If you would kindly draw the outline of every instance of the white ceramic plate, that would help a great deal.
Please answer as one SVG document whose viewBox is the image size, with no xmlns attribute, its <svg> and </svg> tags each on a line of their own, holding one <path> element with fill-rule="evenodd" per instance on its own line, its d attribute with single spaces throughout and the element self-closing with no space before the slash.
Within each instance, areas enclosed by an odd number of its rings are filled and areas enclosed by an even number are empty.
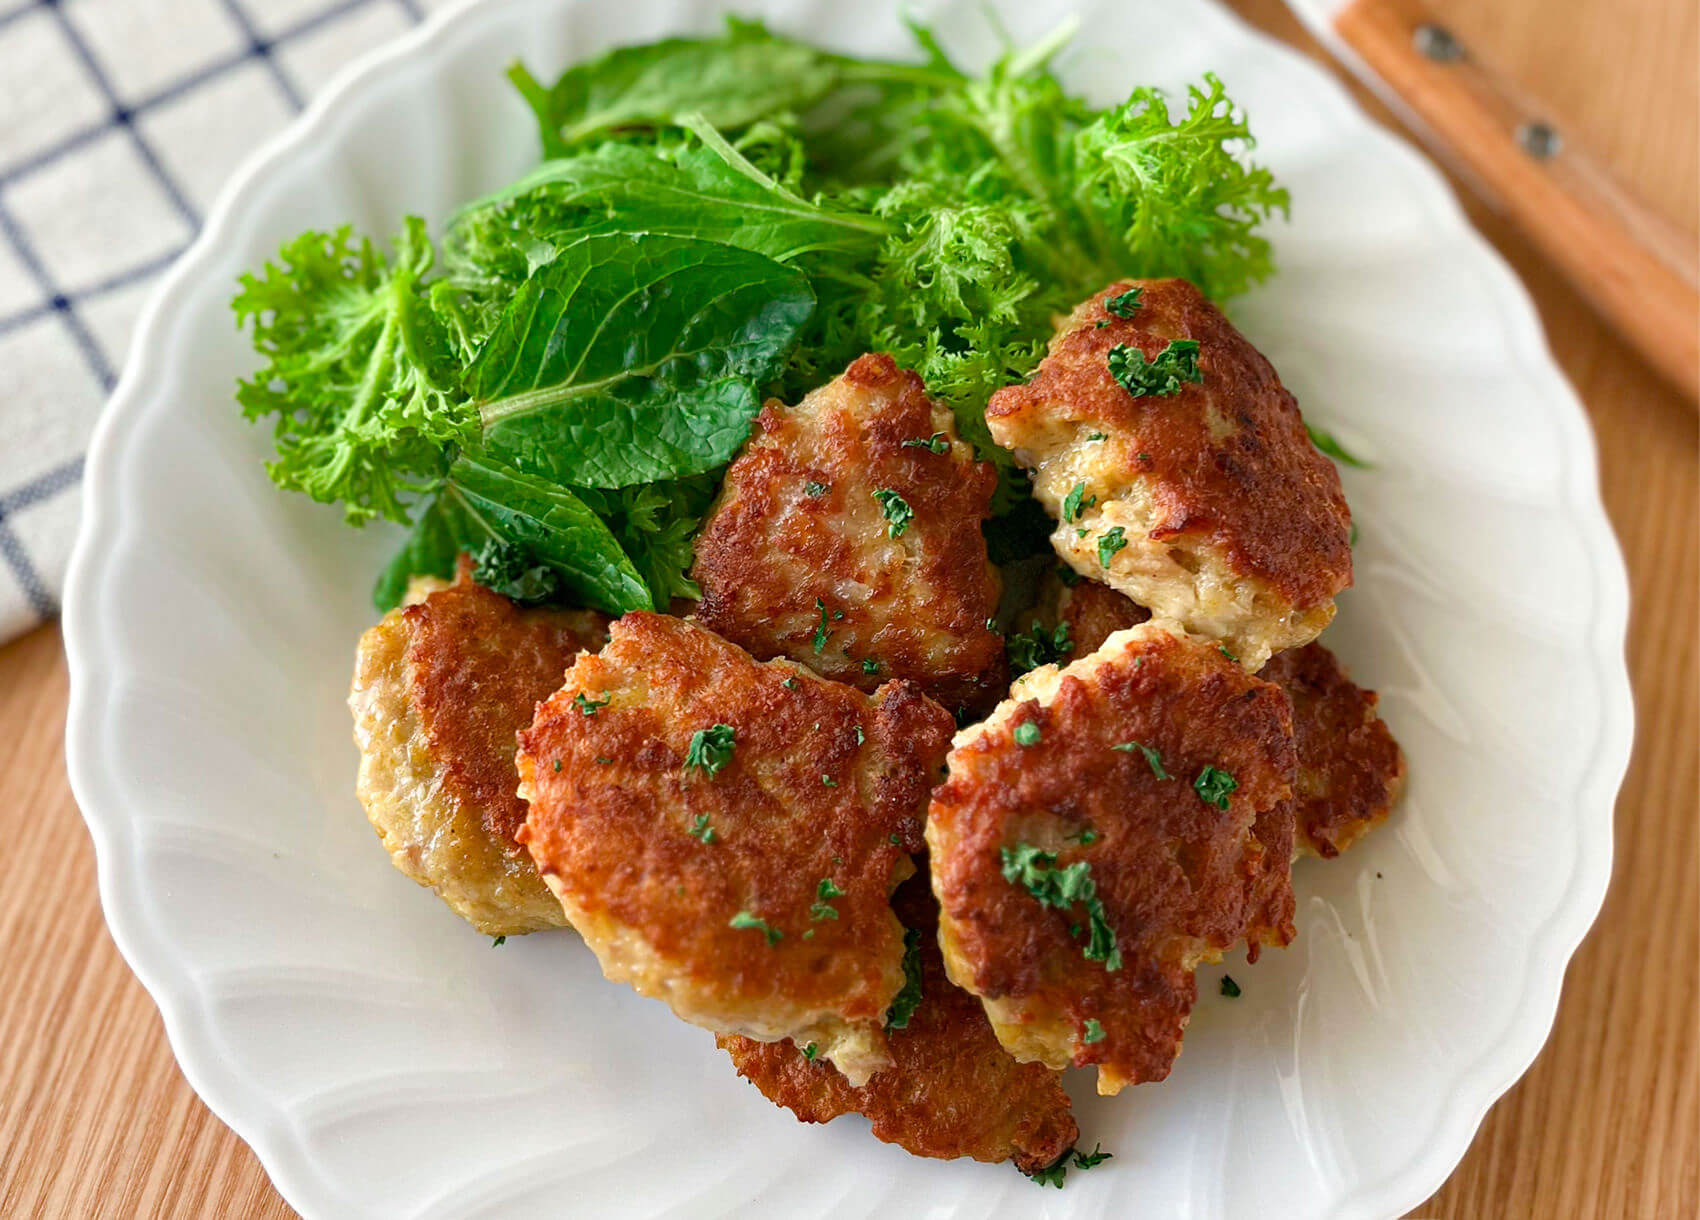
<svg viewBox="0 0 1700 1220">
<path fill-rule="evenodd" d="M 572 934 L 530 936 L 497 949 L 390 867 L 357 806 L 345 690 L 373 572 L 395 536 L 343 529 L 335 511 L 275 492 L 262 473 L 268 434 L 239 421 L 231 381 L 252 360 L 226 306 L 235 276 L 303 227 L 342 222 L 387 234 L 408 210 L 439 220 L 458 202 L 509 181 L 533 156 L 532 123 L 501 75 L 518 53 L 545 72 L 618 43 L 716 27 L 719 3 L 514 0 L 458 10 L 351 71 L 232 183 L 199 241 L 156 293 L 87 465 L 88 504 L 64 613 L 73 677 L 68 749 L 72 781 L 98 848 L 101 895 L 116 942 L 158 1002 L 184 1072 L 213 1109 L 253 1145 L 285 1197 L 308 1217 L 709 1215 L 1392 1216 L 1422 1200 L 1458 1162 L 1487 1106 L 1527 1067 L 1550 1029 L 1565 963 L 1599 907 L 1609 872 L 1611 806 L 1631 742 L 1624 573 L 1597 496 L 1591 440 L 1578 404 L 1549 357 L 1529 301 L 1423 160 L 1370 124 L 1326 75 L 1203 0 L 1002 4 L 1017 39 L 1039 35 L 1074 8 L 1089 32 L 1059 63 L 1070 83 L 1107 103 L 1142 81 L 1178 86 L 1213 68 L 1251 112 L 1264 159 L 1293 190 L 1293 222 L 1278 232 L 1279 277 L 1232 309 L 1316 420 L 1378 465 L 1344 477 L 1361 527 L 1357 582 L 1327 638 L 1382 702 L 1410 757 L 1410 791 L 1391 824 L 1340 861 L 1298 867 L 1300 940 L 1238 975 L 1244 997 L 1221 999 L 1211 973 L 1172 1079 L 1105 1100 L 1071 1079 L 1082 1130 L 1116 1158 L 1055 1192 L 1003 1167 L 917 1160 L 871 1139 L 861 1119 L 804 1128 L 736 1077 L 710 1037 L 600 975 Z M 850 52 L 900 54 L 906 45 L 891 11 L 829 0 L 771 0 L 737 7 Z M 930 7 L 969 57 L 989 48 L 978 3 Z"/>
</svg>

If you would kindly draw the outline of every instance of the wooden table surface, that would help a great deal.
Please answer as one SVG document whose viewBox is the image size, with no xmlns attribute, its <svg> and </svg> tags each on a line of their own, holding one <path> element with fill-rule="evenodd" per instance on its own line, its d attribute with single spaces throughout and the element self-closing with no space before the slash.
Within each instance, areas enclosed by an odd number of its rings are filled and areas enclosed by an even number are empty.
<svg viewBox="0 0 1700 1220">
<path fill-rule="evenodd" d="M 1454 1218 L 1690 1217 L 1700 1213 L 1700 845 L 1696 647 L 1700 479 L 1696 413 L 1657 381 L 1515 237 L 1478 206 L 1472 215 L 1517 268 L 1539 303 L 1555 353 L 1587 404 L 1599 440 L 1605 500 L 1627 558 L 1634 595 L 1629 653 L 1641 730 L 1617 812 L 1614 881 L 1599 921 L 1570 967 L 1555 1031 L 1533 1069 L 1490 1113 L 1470 1152 L 1444 1188 L 1412 1215 Z M 253 1154 L 198 1101 L 177 1070 L 154 1007 L 115 951 L 100 915 L 90 843 L 65 782 L 62 740 L 67 678 L 57 630 L 48 627 L 0 649 L 0 999 L 0 1217 L 289 1217 Z M 1505 68 L 1648 201 L 1692 233 L 1698 207 L 1697 8 L 1691 0 L 1434 0 L 1433 6 L 1480 56 Z M 1244 15 L 1322 59 L 1277 0 L 1238 0 Z"/>
</svg>

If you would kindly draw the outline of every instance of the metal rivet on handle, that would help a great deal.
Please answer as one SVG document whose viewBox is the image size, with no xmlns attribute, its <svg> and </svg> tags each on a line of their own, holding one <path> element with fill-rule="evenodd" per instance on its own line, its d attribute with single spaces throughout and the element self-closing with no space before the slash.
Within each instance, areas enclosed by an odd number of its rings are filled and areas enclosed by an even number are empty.
<svg viewBox="0 0 1700 1220">
<path fill-rule="evenodd" d="M 1527 154 L 1537 160 L 1549 160 L 1561 151 L 1562 141 L 1558 132 L 1547 123 L 1538 121 L 1524 124 L 1517 129 L 1516 136 L 1517 141 Z"/>
<path fill-rule="evenodd" d="M 1452 63 L 1464 59 L 1464 47 L 1445 26 L 1430 22 L 1417 26 L 1413 33 L 1413 43 L 1418 52 L 1430 60 L 1440 63 Z"/>
</svg>

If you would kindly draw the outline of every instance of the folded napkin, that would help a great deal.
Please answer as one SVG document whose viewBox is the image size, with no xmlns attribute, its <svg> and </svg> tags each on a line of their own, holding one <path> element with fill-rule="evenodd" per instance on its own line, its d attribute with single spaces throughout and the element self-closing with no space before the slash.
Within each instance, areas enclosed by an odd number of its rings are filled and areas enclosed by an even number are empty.
<svg viewBox="0 0 1700 1220">
<path fill-rule="evenodd" d="M 121 368 L 132 327 L 153 282 L 190 241 L 225 179 L 257 144 L 281 128 L 344 62 L 404 31 L 449 0 L 0 0 L 0 641 L 20 633 L 55 614 L 79 513 L 83 455 L 90 429 Z"/>
</svg>

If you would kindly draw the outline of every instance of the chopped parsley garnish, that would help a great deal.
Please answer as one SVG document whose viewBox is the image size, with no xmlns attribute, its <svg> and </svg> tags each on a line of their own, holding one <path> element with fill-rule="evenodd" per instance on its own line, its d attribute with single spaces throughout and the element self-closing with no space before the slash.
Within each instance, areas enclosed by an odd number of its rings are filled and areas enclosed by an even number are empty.
<svg viewBox="0 0 1700 1220">
<path fill-rule="evenodd" d="M 834 788 L 838 786 L 837 781 L 828 774 L 821 774 L 821 783 L 825 786 Z"/>
<path fill-rule="evenodd" d="M 1084 481 L 1076 483 L 1064 499 L 1062 506 L 1063 521 L 1071 523 L 1077 520 L 1082 510 L 1096 503 L 1096 496 L 1086 497 L 1086 485 Z"/>
<path fill-rule="evenodd" d="M 1101 1145 L 1096 1143 L 1092 1154 L 1083 1154 L 1076 1150 L 1073 1154 L 1073 1167 L 1081 1169 L 1089 1169 L 1112 1157 L 1112 1154 L 1101 1150 Z"/>
<path fill-rule="evenodd" d="M 1068 1166 L 1065 1158 L 1049 1168 L 1036 1171 L 1029 1176 L 1033 1182 L 1042 1186 L 1054 1186 L 1060 1189 L 1063 1185 L 1065 1180 Z"/>
<path fill-rule="evenodd" d="M 553 770 L 557 773 L 561 772 L 563 767 L 563 763 L 561 759 L 558 758 L 553 761 Z"/>
<path fill-rule="evenodd" d="M 1053 1165 L 1029 1175 L 1031 1180 L 1037 1184 L 1062 1188 L 1069 1167 L 1083 1170 L 1092 1168 L 1111 1158 L 1112 1154 L 1101 1150 L 1101 1145 L 1095 1145 L 1093 1153 L 1084 1154 L 1073 1148 Z"/>
<path fill-rule="evenodd" d="M 1132 396 L 1170 396 L 1179 392 L 1184 382 L 1201 383 L 1203 378 L 1198 365 L 1199 343 L 1193 340 L 1173 340 L 1149 363 L 1140 349 L 1119 343 L 1108 353 L 1107 360 L 1110 373 Z"/>
<path fill-rule="evenodd" d="M 854 729 L 854 735 L 856 743 L 858 746 L 864 743 L 866 738 L 865 732 L 861 726 L 857 725 Z"/>
<path fill-rule="evenodd" d="M 583 692 L 575 694 L 572 703 L 585 717 L 594 716 L 598 710 L 608 705 L 611 701 L 611 695 L 606 695 L 599 700 L 587 697 Z"/>
<path fill-rule="evenodd" d="M 1082 949 L 1085 959 L 1104 962 L 1107 971 L 1120 970 L 1122 963 L 1114 929 L 1110 927 L 1102 902 L 1097 896 L 1088 861 L 1078 861 L 1061 869 L 1056 866 L 1056 855 L 1027 844 L 1001 848 L 1002 870 L 1005 879 L 1024 888 L 1042 905 L 1060 910 L 1079 904 L 1086 908 L 1090 930 L 1088 944 Z"/>
<path fill-rule="evenodd" d="M 1220 994 L 1229 998 L 1237 998 L 1241 996 L 1243 990 L 1231 976 L 1224 975 L 1220 982 Z"/>
<path fill-rule="evenodd" d="M 710 816 L 706 814 L 696 816 L 693 826 L 686 832 L 691 836 L 696 838 L 705 844 L 712 844 L 717 841 L 718 836 L 710 824 Z"/>
<path fill-rule="evenodd" d="M 828 616 L 828 611 L 823 599 L 817 598 L 815 604 L 819 617 L 819 621 L 812 636 L 813 650 L 817 655 L 823 652 L 831 633 Z"/>
<path fill-rule="evenodd" d="M 599 765 L 612 765 L 612 759 L 607 757 L 597 756 L 594 761 Z"/>
<path fill-rule="evenodd" d="M 1065 587 L 1071 588 L 1077 585 L 1082 578 L 1080 574 L 1066 564 L 1057 566 L 1056 573 L 1058 578 Z"/>
<path fill-rule="evenodd" d="M 1097 553 L 1101 566 L 1108 568 L 1114 555 L 1126 546 L 1124 527 L 1115 526 L 1100 536 L 1097 545 Z"/>
<path fill-rule="evenodd" d="M 797 676 L 793 675 L 783 680 L 782 685 L 785 689 L 796 690 L 798 683 Z"/>
<path fill-rule="evenodd" d="M 816 922 L 829 919 L 834 920 L 839 919 L 839 913 L 831 904 L 831 900 L 844 895 L 846 891 L 838 887 L 828 876 L 819 882 L 816 893 L 817 900 L 810 908 L 811 921 Z"/>
<path fill-rule="evenodd" d="M 1107 434 L 1101 431 L 1095 431 L 1088 434 L 1084 439 L 1088 442 L 1100 442 L 1108 439 Z"/>
<path fill-rule="evenodd" d="M 1085 846 L 1095 843 L 1099 837 L 1098 833 L 1091 827 L 1086 827 L 1067 837 Z"/>
<path fill-rule="evenodd" d="M 935 454 L 943 454 L 949 450 L 950 444 L 943 432 L 936 432 L 927 438 L 911 438 L 902 442 L 902 447 L 924 448 Z"/>
<path fill-rule="evenodd" d="M 884 515 L 888 522 L 888 537 L 896 539 L 904 533 L 914 516 L 913 510 L 898 492 L 888 489 L 878 489 L 872 494 L 880 502 Z"/>
<path fill-rule="evenodd" d="M 1094 1044 L 1104 1040 L 1107 1035 L 1098 1020 L 1090 1018 L 1086 1020 L 1082 1040 L 1086 1044 Z"/>
<path fill-rule="evenodd" d="M 1371 464 L 1348 452 L 1333 435 L 1327 431 L 1311 425 L 1307 425 L 1307 431 L 1314 446 L 1325 455 L 1355 468 L 1369 468 Z"/>
<path fill-rule="evenodd" d="M 690 739 L 684 768 L 689 769 L 694 767 L 706 771 L 711 779 L 730 761 L 735 744 L 736 733 L 732 725 L 718 723 L 708 728 L 695 731 Z"/>
<path fill-rule="evenodd" d="M 866 658 L 861 663 L 861 667 L 864 674 L 871 675 L 877 675 L 880 671 L 880 664 L 878 660 L 871 658 Z"/>
<path fill-rule="evenodd" d="M 1229 809 L 1229 795 L 1238 788 L 1237 780 L 1229 773 L 1207 764 L 1200 772 L 1193 785 L 1201 800 L 1217 809 L 1225 811 Z"/>
<path fill-rule="evenodd" d="M 806 1061 L 814 1062 L 819 1053 L 818 1044 L 812 1040 L 804 1046 L 801 1052 Z"/>
<path fill-rule="evenodd" d="M 1030 720 L 1017 726 L 1014 731 L 1014 739 L 1019 746 L 1028 747 L 1038 744 L 1041 740 L 1042 734 L 1038 725 Z"/>
<path fill-rule="evenodd" d="M 1167 780 L 1172 778 L 1165 770 L 1160 752 L 1154 748 L 1137 741 L 1129 741 L 1112 747 L 1115 751 L 1130 752 L 1137 750 L 1144 756 L 1154 775 L 1160 780 Z"/>
<path fill-rule="evenodd" d="M 1143 288 L 1135 287 L 1125 292 L 1106 299 L 1105 306 L 1107 312 L 1119 318 L 1131 318 L 1140 307 Z"/>
<path fill-rule="evenodd" d="M 507 937 L 504 935 L 500 935 L 492 938 L 492 947 L 499 947 L 505 944 Z"/>
<path fill-rule="evenodd" d="M 1224 646 L 1219 645 L 1218 648 L 1219 653 L 1232 662 L 1238 663 L 1239 659 L 1237 655 Z"/>
<path fill-rule="evenodd" d="M 1073 649 L 1068 623 L 1064 622 L 1058 625 L 1054 631 L 1048 632 L 1039 624 L 1034 624 L 1027 632 L 1012 634 L 1006 638 L 1006 649 L 1014 677 L 1053 662 L 1059 662 L 1072 653 Z"/>
<path fill-rule="evenodd" d="M 762 931 L 770 946 L 775 944 L 783 937 L 783 932 L 773 928 L 764 920 L 755 916 L 747 911 L 740 911 L 731 918 L 728 926 L 735 929 L 752 929 Z"/>
<path fill-rule="evenodd" d="M 917 930 L 906 928 L 904 932 L 904 948 L 903 964 L 905 983 L 893 1000 L 888 1010 L 885 1024 L 886 1030 L 905 1029 L 919 1006 L 922 996 L 921 937 Z"/>
<path fill-rule="evenodd" d="M 901 841 L 899 835 L 895 833 L 891 833 L 888 838 L 889 843 L 893 845 L 899 845 Z"/>
<path fill-rule="evenodd" d="M 826 494 L 831 489 L 828 484 L 811 480 L 804 484 L 804 493 L 811 498 L 818 498 Z"/>
</svg>

